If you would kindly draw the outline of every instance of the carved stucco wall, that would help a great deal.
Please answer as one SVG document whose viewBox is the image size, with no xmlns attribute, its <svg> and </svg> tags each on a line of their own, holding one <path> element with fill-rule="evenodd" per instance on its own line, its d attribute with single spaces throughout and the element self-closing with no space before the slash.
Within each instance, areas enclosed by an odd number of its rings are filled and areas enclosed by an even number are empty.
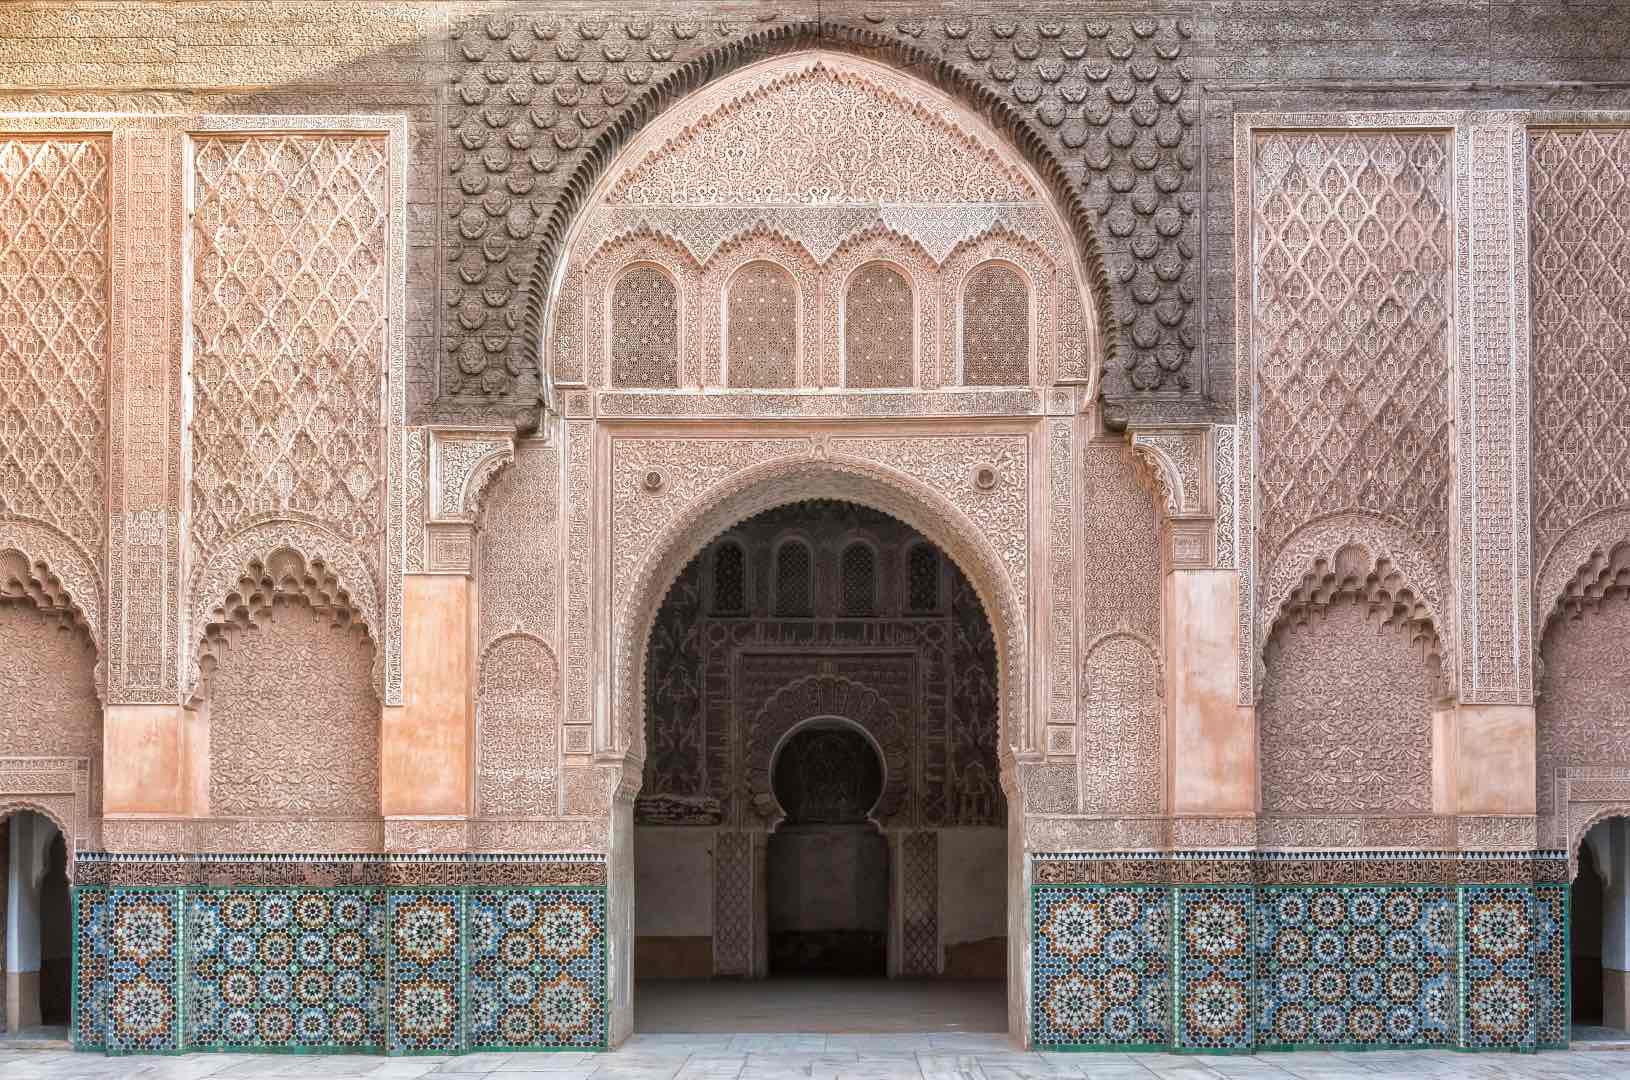
<svg viewBox="0 0 1630 1080">
<path fill-rule="evenodd" d="M 1549 620 L 1542 642 L 1543 675 L 1536 712 L 1539 842 L 1576 851 L 1585 832 L 1604 811 L 1630 803 L 1630 678 L 1622 661 L 1624 643 L 1630 633 L 1630 543 L 1620 543 L 1570 584 L 1567 598 Z"/>
<path fill-rule="evenodd" d="M 688 97 L 629 145 L 574 223 L 549 324 L 554 380 L 564 385 L 775 387 L 842 385 L 850 308 L 863 319 L 869 298 L 854 294 L 870 267 L 891 267 L 894 275 L 877 286 L 910 293 L 901 306 L 905 373 L 893 385 L 933 387 L 967 382 L 1000 385 L 1094 380 L 1097 335 L 1084 300 L 1069 230 L 1046 202 L 1041 184 L 951 102 L 883 67 L 830 54 L 808 54 L 741 73 Z M 645 348 L 663 353 L 643 382 L 631 380 L 619 356 Z M 651 274 L 661 304 L 637 302 L 633 287 Z"/>
<path fill-rule="evenodd" d="M 1533 531 L 1535 628 L 1541 631 L 1578 571 L 1630 538 L 1630 472 L 1624 465 L 1630 450 L 1630 382 L 1621 360 L 1630 343 L 1630 310 L 1623 299 L 1630 288 L 1630 233 L 1621 211 L 1630 194 L 1630 130 L 1619 128 L 1532 128 L 1528 132 L 1527 158 L 1532 237 L 1530 256 L 1533 282 Z M 1547 671 L 1547 687 L 1558 686 Z"/>
<path fill-rule="evenodd" d="M 370 850 L 378 845 L 379 787 L 379 705 L 372 678 L 373 648 L 360 627 L 337 625 L 333 614 L 297 600 L 280 602 L 258 615 L 255 627 L 240 634 L 209 675 L 209 809 L 213 817 L 202 837 L 208 850 Z"/>
<path fill-rule="evenodd" d="M 378 639 L 384 636 L 385 559 L 387 443 L 400 429 L 386 424 L 391 402 L 381 393 L 389 363 L 389 154 L 384 137 L 346 133 L 222 134 L 202 137 L 193 143 L 191 231 L 191 509 L 194 609 L 219 601 L 214 579 L 280 543 L 331 562 Z"/>
<path fill-rule="evenodd" d="M 0 668 L 0 728 L 5 734 L 5 755 L 9 758 L 84 758 L 90 763 L 89 812 L 93 819 L 101 815 L 102 707 L 94 681 L 96 651 L 85 631 L 59 612 L 43 610 L 28 598 L 8 596 L 0 580 L 0 654 L 8 658 Z M 8 794 L 33 793 L 27 784 L 12 786 L 7 782 L 24 779 L 4 773 L 25 771 L 23 762 L 6 761 L 0 772 L 0 784 Z"/>
</svg>

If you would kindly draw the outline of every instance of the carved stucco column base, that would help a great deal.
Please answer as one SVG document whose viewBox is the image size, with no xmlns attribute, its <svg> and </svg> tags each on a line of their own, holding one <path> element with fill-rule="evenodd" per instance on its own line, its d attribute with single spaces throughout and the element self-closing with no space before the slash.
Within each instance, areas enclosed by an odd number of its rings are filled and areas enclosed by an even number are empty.
<svg viewBox="0 0 1630 1080">
<path fill-rule="evenodd" d="M 1257 802 L 1256 734 L 1254 709 L 1237 704 L 1238 589 L 1236 572 L 1225 570 L 1171 570 L 1164 580 L 1165 676 L 1170 728 L 1170 808 L 1174 816 L 1239 818 L 1255 815 Z"/>
<path fill-rule="evenodd" d="M 1536 812 L 1536 768 L 1535 709 L 1530 705 L 1457 705 L 1441 707 L 1434 712 L 1433 749 L 1433 812 L 1444 814 L 1532 817 Z"/>
<path fill-rule="evenodd" d="M 208 814 L 209 767 L 209 738 L 207 709 L 191 710 L 178 705 L 111 705 L 105 710 L 103 744 L 104 778 L 103 809 L 105 818 L 164 816 L 204 816 Z"/>
<path fill-rule="evenodd" d="M 459 574 L 407 575 L 404 584 L 403 670 L 403 706 L 383 709 L 380 755 L 381 812 L 386 818 L 407 819 L 463 818 L 471 812 L 469 782 L 473 741 L 473 698 L 471 652 L 473 599 L 471 579 Z M 394 830 L 405 839 L 409 829 L 399 828 Z"/>
</svg>

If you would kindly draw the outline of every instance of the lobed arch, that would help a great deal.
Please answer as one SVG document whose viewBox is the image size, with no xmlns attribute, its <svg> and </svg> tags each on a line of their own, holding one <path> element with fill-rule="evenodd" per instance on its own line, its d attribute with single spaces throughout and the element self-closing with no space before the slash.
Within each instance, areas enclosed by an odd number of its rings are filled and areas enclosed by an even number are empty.
<svg viewBox="0 0 1630 1080">
<path fill-rule="evenodd" d="M 101 575 L 96 562 L 77 543 L 52 526 L 23 519 L 0 520 L 0 560 L 10 553 L 16 554 L 9 564 L 0 561 L 0 596 L 27 596 L 43 611 L 60 613 L 88 634 L 97 656 L 97 684 L 99 693 L 104 690 L 105 638 L 101 600 Z"/>
<path fill-rule="evenodd" d="M 1567 838 L 1568 873 L 1570 882 L 1578 877 L 1579 870 L 1579 855 L 1585 839 L 1593 827 L 1614 818 L 1630 818 L 1630 802 L 1616 802 L 1595 805 L 1576 822 L 1571 820 L 1566 823 Z"/>
<path fill-rule="evenodd" d="M 71 809 L 65 813 L 62 804 L 66 801 L 71 802 L 74 796 L 42 797 L 25 797 L 9 797 L 0 801 L 0 827 L 7 827 L 10 817 L 21 812 L 34 812 L 49 820 L 58 830 L 64 841 L 66 852 L 66 874 L 70 884 L 74 882 L 76 863 L 76 835 L 74 825 L 74 816 Z"/>
<path fill-rule="evenodd" d="M 1600 512 L 1576 525 L 1552 546 L 1535 577 L 1534 599 L 1539 608 L 1533 621 L 1535 654 L 1538 659 L 1546 635 L 1556 620 L 1567 617 L 1568 611 L 1588 604 L 1600 598 L 1607 589 L 1617 586 L 1630 586 L 1630 507 Z M 1540 684 L 1540 665 L 1536 663 L 1535 686 Z"/>
<path fill-rule="evenodd" d="M 374 653 L 373 682 L 378 700 L 384 701 L 384 654 L 375 585 L 359 555 L 348 543 L 321 527 L 302 522 L 270 522 L 244 530 L 218 549 L 193 577 L 188 634 L 189 650 L 184 700 L 197 703 L 207 694 L 209 670 L 233 635 L 255 625 L 255 620 L 280 597 L 301 597 L 315 609 L 332 612 L 338 625 L 355 628 L 367 637 Z"/>
<path fill-rule="evenodd" d="M 922 83 L 950 99 L 993 148 L 1007 150 L 1035 178 L 1037 188 L 1072 241 L 1068 246 L 1080 286 L 1090 291 L 1085 331 L 1098 354 L 1087 370 L 1105 368 L 1119 356 L 1113 289 L 1093 216 L 1068 165 L 1053 152 L 1037 129 L 1001 95 L 934 53 L 868 27 L 835 20 L 804 19 L 744 34 L 685 64 L 646 88 L 601 132 L 562 187 L 561 194 L 536 230 L 537 250 L 528 281 L 526 306 L 519 321 L 540 364 L 539 407 L 522 423 L 536 429 L 545 411 L 556 411 L 551 321 L 567 275 L 567 253 L 577 226 L 608 181 L 614 164 L 680 101 L 745 68 L 802 53 L 829 53 L 851 63 L 868 64 Z"/>
<path fill-rule="evenodd" d="M 1311 519 L 1293 532 L 1262 576 L 1262 594 L 1251 657 L 1256 667 L 1255 692 L 1261 694 L 1266 650 L 1274 630 L 1300 606 L 1321 603 L 1335 593 L 1355 593 L 1372 603 L 1392 605 L 1394 615 L 1441 663 L 1441 693 L 1453 693 L 1455 672 L 1452 623 L 1447 622 L 1438 563 L 1402 524 L 1381 515 L 1363 511 L 1346 511 Z"/>
</svg>

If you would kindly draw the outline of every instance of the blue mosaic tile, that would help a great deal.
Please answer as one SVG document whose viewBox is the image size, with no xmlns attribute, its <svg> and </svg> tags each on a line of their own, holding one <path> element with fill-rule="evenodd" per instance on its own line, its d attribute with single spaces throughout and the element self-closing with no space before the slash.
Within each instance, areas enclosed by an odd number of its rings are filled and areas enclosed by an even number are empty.
<svg viewBox="0 0 1630 1080">
<path fill-rule="evenodd" d="M 463 1048 L 460 1022 L 463 991 L 460 944 L 464 897 L 458 888 L 397 889 L 387 889 L 386 918 L 388 993 L 386 1004 L 387 1047 L 391 1054 L 439 1054 L 456 1052 Z"/>
<path fill-rule="evenodd" d="M 86 891 L 78 894 L 76 916 L 76 1036 L 83 1045 L 102 1048 L 111 1054 L 175 1052 L 180 1046 L 180 889 L 117 887 L 93 894 Z"/>
<path fill-rule="evenodd" d="M 110 973 L 111 958 L 106 927 L 109 889 L 102 887 L 74 887 L 72 891 L 74 932 L 73 941 L 72 1041 L 77 1050 L 105 1050 L 109 1018 L 108 1007 L 113 985 Z"/>
<path fill-rule="evenodd" d="M 1461 1046 L 1478 1049 L 1534 1049 L 1538 1013 L 1533 954 L 1536 938 L 1535 906 L 1532 887 L 1496 885 L 1460 887 L 1460 950 Z"/>
<path fill-rule="evenodd" d="M 187 890 L 187 1046 L 198 1049 L 369 1052 L 383 1047 L 383 889 L 278 888 L 235 887 Z"/>
<path fill-rule="evenodd" d="M 1039 1047 L 1073 1047 L 1166 1048 L 1171 1042 L 1170 889 L 1163 886 L 1099 886 L 1059 885 L 1033 888 L 1033 1041 Z"/>
<path fill-rule="evenodd" d="M 1536 936 L 1534 952 L 1537 1017 L 1536 1022 L 1536 1039 L 1539 1049 L 1568 1049 L 1571 1032 L 1571 952 L 1569 926 L 1569 888 L 1565 884 L 1535 886 Z"/>
<path fill-rule="evenodd" d="M 1268 886 L 1259 891 L 1256 969 L 1259 995 L 1258 1036 L 1263 1049 L 1419 1047 L 1448 1046 L 1454 1043 L 1456 912 L 1454 892 L 1446 886 Z"/>
<path fill-rule="evenodd" d="M 1176 1046 L 1191 1050 L 1248 1052 L 1254 1044 L 1254 891 L 1251 887 L 1207 886 L 1176 889 Z"/>
<path fill-rule="evenodd" d="M 469 890 L 466 915 L 467 951 L 467 1042 L 470 1049 L 596 1048 L 606 1046 L 608 1017 L 606 979 L 606 897 L 603 889 L 587 887 L 518 887 Z"/>
</svg>

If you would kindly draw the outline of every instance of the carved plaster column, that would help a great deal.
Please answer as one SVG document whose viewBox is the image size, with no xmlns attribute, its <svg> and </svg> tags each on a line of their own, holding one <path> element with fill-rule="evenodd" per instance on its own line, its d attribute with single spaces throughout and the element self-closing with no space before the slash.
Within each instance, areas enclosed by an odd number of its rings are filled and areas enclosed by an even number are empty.
<svg viewBox="0 0 1630 1080">
<path fill-rule="evenodd" d="M 185 138 L 180 127 L 117 130 L 113 135 L 111 230 L 112 263 L 118 286 L 114 289 L 109 357 L 109 465 L 108 618 L 103 763 L 106 848 L 185 849 L 188 831 L 177 819 L 208 815 L 208 714 L 184 707 L 181 685 L 186 654 L 181 615 L 182 538 L 186 530 L 188 502 L 185 482 L 189 450 L 182 430 L 183 364 L 183 271 Z"/>
<path fill-rule="evenodd" d="M 474 766 L 474 674 L 476 595 L 472 574 L 476 535 L 476 506 L 483 482 L 514 455 L 509 435 L 457 429 L 432 428 L 407 431 L 408 555 L 404 586 L 403 705 L 384 710 L 381 738 L 381 807 L 388 850 L 456 850 L 468 847 L 467 820 L 473 814 L 471 782 Z"/>
<path fill-rule="evenodd" d="M 1238 704 L 1236 675 L 1239 661 L 1238 574 L 1219 555 L 1233 553 L 1218 540 L 1213 428 L 1142 428 L 1132 436 L 1132 444 L 1154 474 L 1162 505 L 1164 670 L 1169 729 L 1169 804 L 1173 818 L 1172 845 L 1178 848 L 1252 846 L 1257 803 L 1255 709 Z"/>
<path fill-rule="evenodd" d="M 1520 119 L 1509 114 L 1470 114 L 1456 127 L 1457 203 L 1456 323 L 1459 343 L 1454 373 L 1455 445 L 1452 528 L 1457 654 L 1452 676 L 1458 700 L 1434 716 L 1434 811 L 1459 816 L 1459 844 L 1475 848 L 1532 848 L 1536 802 L 1529 532 L 1529 347 L 1527 273 L 1526 131 Z"/>
</svg>

